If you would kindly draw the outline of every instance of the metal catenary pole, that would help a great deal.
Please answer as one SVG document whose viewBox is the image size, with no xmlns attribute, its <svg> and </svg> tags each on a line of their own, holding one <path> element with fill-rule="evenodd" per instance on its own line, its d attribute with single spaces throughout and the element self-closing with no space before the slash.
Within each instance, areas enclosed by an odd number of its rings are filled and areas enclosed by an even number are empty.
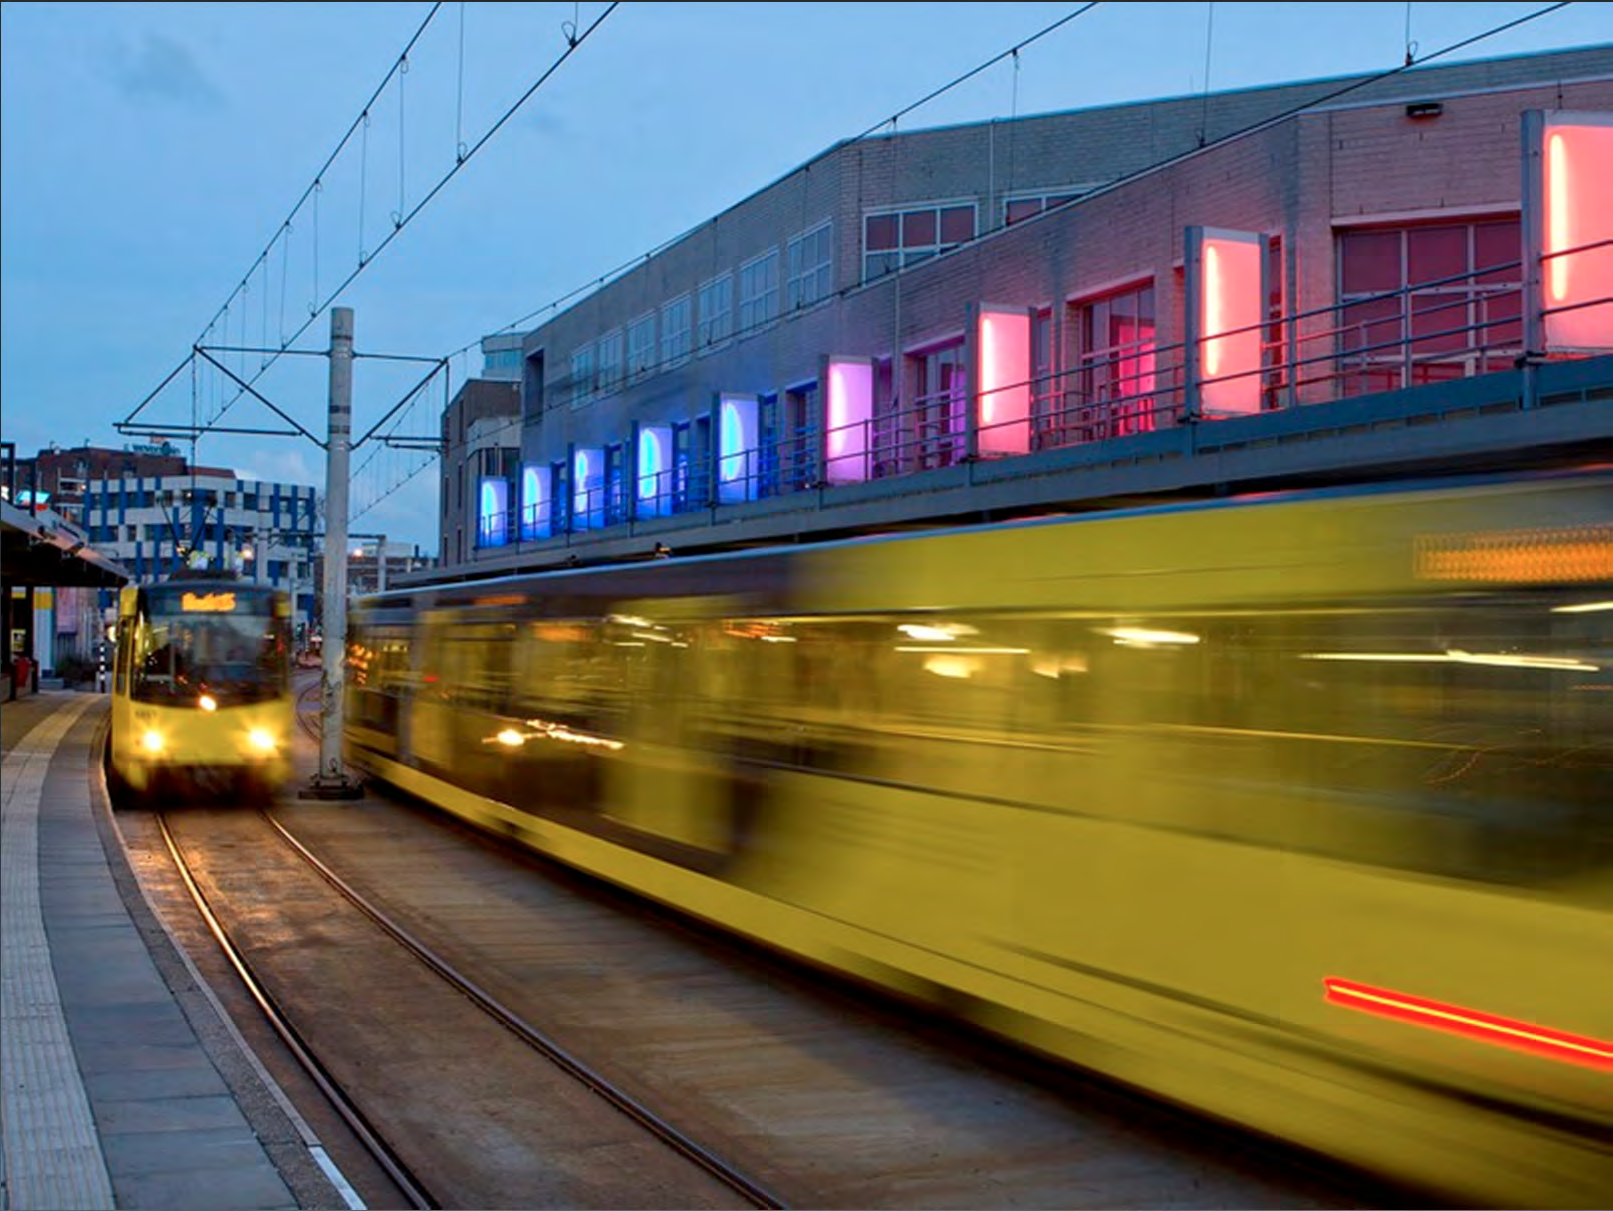
<svg viewBox="0 0 1613 1211">
<path fill-rule="evenodd" d="M 352 406 L 354 321 L 352 308 L 333 307 L 331 313 L 325 543 L 322 642 L 322 722 L 319 769 L 302 798 L 357 798 L 358 785 L 345 774 L 341 758 L 346 637 L 347 545 Z"/>
</svg>

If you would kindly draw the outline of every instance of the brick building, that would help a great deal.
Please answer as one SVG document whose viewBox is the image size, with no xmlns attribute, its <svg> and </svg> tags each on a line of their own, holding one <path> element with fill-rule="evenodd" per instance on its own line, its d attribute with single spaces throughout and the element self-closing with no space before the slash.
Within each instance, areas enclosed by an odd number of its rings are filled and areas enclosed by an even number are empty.
<svg viewBox="0 0 1613 1211">
<path fill-rule="evenodd" d="M 1608 271 L 1613 117 L 1613 47 L 1603 46 L 900 133 L 844 142 L 677 239 L 522 337 L 518 438 L 489 443 L 466 418 L 480 388 L 469 384 L 445 421 L 443 575 L 473 576 L 582 559 L 641 558 L 660 540 L 686 550 L 1321 481 L 1570 460 L 1610 434 L 1603 396 L 1613 378 L 1613 271 Z M 1573 182 L 1547 204 L 1543 164 L 1559 150 Z M 1549 314 L 1540 301 L 1570 270 L 1580 296 Z M 460 534 L 474 505 L 474 542 L 449 537 Z"/>
</svg>

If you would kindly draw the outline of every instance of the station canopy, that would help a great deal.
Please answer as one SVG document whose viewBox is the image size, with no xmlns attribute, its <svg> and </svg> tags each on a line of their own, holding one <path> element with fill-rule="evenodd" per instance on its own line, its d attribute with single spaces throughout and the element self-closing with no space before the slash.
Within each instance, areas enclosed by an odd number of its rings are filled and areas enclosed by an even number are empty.
<svg viewBox="0 0 1613 1211">
<path fill-rule="evenodd" d="M 0 570 L 6 586 L 117 587 L 131 580 L 131 574 L 123 566 L 78 538 L 58 514 L 48 510 L 32 512 L 5 501 L 0 502 Z"/>
</svg>

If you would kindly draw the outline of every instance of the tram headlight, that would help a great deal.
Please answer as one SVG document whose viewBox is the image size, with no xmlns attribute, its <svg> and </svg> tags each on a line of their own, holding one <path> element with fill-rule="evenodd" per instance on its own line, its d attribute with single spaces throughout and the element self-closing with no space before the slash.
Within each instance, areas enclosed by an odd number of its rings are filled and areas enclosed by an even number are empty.
<svg viewBox="0 0 1613 1211">
<path fill-rule="evenodd" d="M 143 750 L 150 754 L 160 754 L 165 748 L 163 734 L 153 729 L 144 732 L 139 740 Z"/>
<path fill-rule="evenodd" d="M 266 754 L 275 752 L 277 746 L 276 736 L 269 730 L 262 728 L 252 728 L 248 734 L 248 745 L 254 752 Z"/>
</svg>

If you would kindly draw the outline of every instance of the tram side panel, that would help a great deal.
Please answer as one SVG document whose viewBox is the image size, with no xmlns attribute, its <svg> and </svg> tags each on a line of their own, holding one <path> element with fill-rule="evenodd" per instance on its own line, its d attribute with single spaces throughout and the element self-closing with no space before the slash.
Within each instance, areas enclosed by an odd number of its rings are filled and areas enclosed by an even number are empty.
<svg viewBox="0 0 1613 1211">
<path fill-rule="evenodd" d="M 1604 475 L 1555 486 L 1350 495 L 1218 509 L 1182 509 L 808 549 L 777 565 L 792 583 L 741 596 L 628 597 L 587 617 L 532 622 L 552 577 L 500 586 L 511 606 L 442 612 L 425 627 L 483 626 L 455 666 L 446 651 L 415 684 L 418 748 L 378 762 L 419 794 L 605 877 L 812 960 L 937 1004 L 1038 1049 L 1352 1161 L 1475 1196 L 1546 1205 L 1590 1205 L 1613 1181 L 1606 1054 L 1613 1010 L 1594 990 L 1608 935 L 1610 737 L 1609 480 Z M 579 759 L 590 776 L 575 783 L 554 775 Z M 1379 1004 L 1336 996 L 1338 989 L 1371 989 Z"/>
</svg>

